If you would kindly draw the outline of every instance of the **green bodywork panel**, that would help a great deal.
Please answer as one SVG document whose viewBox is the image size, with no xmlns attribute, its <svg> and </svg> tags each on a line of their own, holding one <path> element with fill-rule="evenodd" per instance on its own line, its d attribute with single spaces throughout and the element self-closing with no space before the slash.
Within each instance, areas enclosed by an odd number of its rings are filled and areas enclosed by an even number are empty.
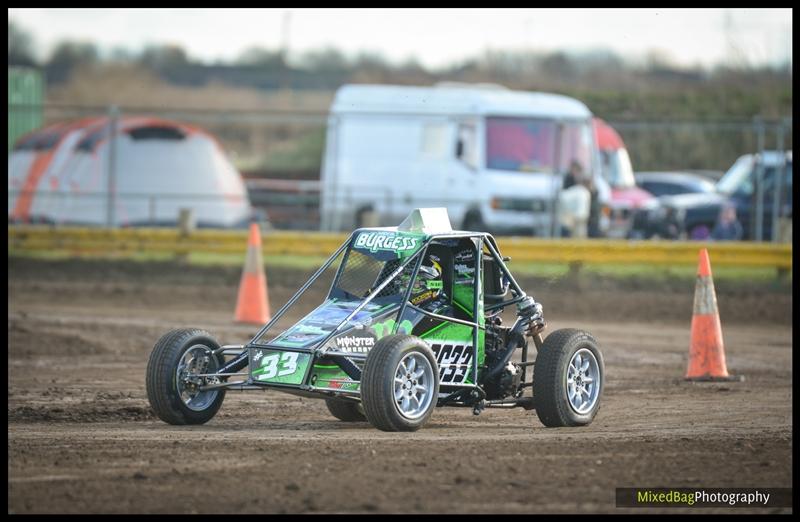
<svg viewBox="0 0 800 522">
<path fill-rule="evenodd" d="M 250 355 L 254 368 L 251 373 L 254 380 L 261 382 L 300 385 L 310 360 L 310 354 L 306 353 L 261 349 L 254 349 L 255 353 Z"/>
<path fill-rule="evenodd" d="M 408 320 L 404 320 L 399 323 L 393 318 L 390 318 L 383 321 L 370 325 L 370 329 L 375 333 L 377 340 L 389 335 L 400 334 L 410 335 L 413 329 L 413 323 Z"/>
<path fill-rule="evenodd" d="M 455 284 L 453 288 L 453 295 L 452 302 L 453 306 L 460 308 L 463 311 L 471 318 L 473 317 L 474 303 L 474 290 L 473 286 L 464 284 Z"/>
<path fill-rule="evenodd" d="M 342 382 L 352 380 L 340 367 L 334 364 L 323 364 L 317 363 L 312 367 L 311 382 L 312 385 L 319 388 L 329 388 L 340 389 L 350 391 L 358 391 L 360 387 L 360 383 Z"/>
</svg>

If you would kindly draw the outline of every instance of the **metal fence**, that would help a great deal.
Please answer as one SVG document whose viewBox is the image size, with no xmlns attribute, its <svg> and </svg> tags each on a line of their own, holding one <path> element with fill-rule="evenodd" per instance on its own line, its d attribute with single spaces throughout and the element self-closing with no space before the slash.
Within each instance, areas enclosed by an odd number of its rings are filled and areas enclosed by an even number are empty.
<svg viewBox="0 0 800 522">
<path fill-rule="evenodd" d="M 239 194 L 216 193 L 214 194 L 189 192 L 181 194 L 151 193 L 118 193 L 109 198 L 109 191 L 89 191 L 77 193 L 42 190 L 31 191 L 27 190 L 8 189 L 9 223 L 35 223 L 55 225 L 100 225 L 110 228 L 133 226 L 172 227 L 178 223 L 182 210 L 206 208 L 208 214 L 228 200 L 242 201 L 243 197 Z M 36 193 L 37 207 L 47 209 L 46 217 L 36 214 L 25 220 L 15 217 L 15 203 L 21 197 Z M 201 221 L 197 225 L 201 227 L 222 226 L 213 222 L 205 223 Z M 68 214 L 73 220 L 78 216 L 84 218 L 78 222 L 65 219 Z M 243 220 L 238 226 L 246 227 L 248 223 Z M 105 216 L 103 220 L 96 219 L 97 216 Z M 74 212 L 78 207 L 80 212 Z"/>
<path fill-rule="evenodd" d="M 33 111 L 41 111 L 44 125 L 90 116 L 110 116 L 109 125 L 114 125 L 120 115 L 149 115 L 200 125 L 215 135 L 244 175 L 253 205 L 264 210 L 275 227 L 287 229 L 319 229 L 319 174 L 328 115 L 324 112 L 267 110 L 249 111 L 202 110 L 187 108 L 143 107 L 111 107 L 47 103 L 43 105 L 9 104 L 9 118 Z M 629 150 L 635 170 L 726 171 L 740 155 L 770 150 L 792 150 L 792 118 L 776 120 L 636 121 L 608 118 L 609 123 L 620 132 Z M 85 196 L 95 202 L 105 197 L 108 223 L 115 223 L 120 203 L 116 198 L 150 207 L 153 224 L 158 222 L 158 209 L 170 196 L 159 194 L 115 194 L 112 189 Z M 108 164 L 110 188 L 114 183 L 114 155 L 112 151 Z M 782 219 L 780 205 L 773 205 L 773 224 Z M 772 227 L 772 237 L 756 237 L 760 240 L 779 240 L 778 227 Z M 756 194 L 756 208 L 765 208 L 764 194 Z M 757 212 L 757 219 L 762 219 L 762 212 Z"/>
<path fill-rule="evenodd" d="M 681 121 L 634 121 L 622 119 L 612 120 L 607 122 L 620 133 L 629 151 L 634 169 L 638 171 L 701 171 L 722 173 L 729 168 L 739 156 L 769 150 L 791 150 L 793 134 L 791 117 L 770 120 L 759 118 L 748 119 Z"/>
</svg>

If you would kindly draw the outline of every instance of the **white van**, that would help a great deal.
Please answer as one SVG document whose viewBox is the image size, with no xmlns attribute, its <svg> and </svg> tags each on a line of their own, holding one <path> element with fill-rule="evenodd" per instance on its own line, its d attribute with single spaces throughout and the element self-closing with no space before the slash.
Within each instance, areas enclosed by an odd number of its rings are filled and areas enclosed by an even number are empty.
<svg viewBox="0 0 800 522">
<path fill-rule="evenodd" d="M 456 227 L 471 230 L 551 236 L 554 229 L 555 201 L 570 163 L 576 159 L 600 186 L 601 202 L 607 202 L 610 191 L 599 175 L 591 111 L 580 101 L 557 94 L 511 91 L 498 86 L 448 84 L 430 87 L 374 85 L 345 85 L 337 91 L 329 116 L 321 179 L 321 229 L 330 231 L 349 230 L 362 225 L 381 226 L 397 222 L 417 207 L 446 207 Z"/>
</svg>

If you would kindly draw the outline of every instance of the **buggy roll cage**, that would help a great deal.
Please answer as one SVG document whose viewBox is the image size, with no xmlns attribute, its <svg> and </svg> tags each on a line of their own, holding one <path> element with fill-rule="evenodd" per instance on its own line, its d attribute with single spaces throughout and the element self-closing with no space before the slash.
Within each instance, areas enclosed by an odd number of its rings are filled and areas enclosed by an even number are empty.
<svg viewBox="0 0 800 522">
<path fill-rule="evenodd" d="M 306 353 L 313 355 L 300 384 L 300 390 L 312 391 L 316 387 L 306 384 L 315 360 L 320 357 L 332 359 L 353 380 L 360 381 L 361 371 L 350 359 L 365 359 L 357 354 L 331 352 L 324 346 L 330 339 L 341 332 L 342 328 L 409 266 L 414 263 L 410 280 L 414 281 L 422 264 L 423 254 L 431 243 L 440 239 L 473 239 L 476 250 L 479 256 L 476 260 L 473 294 L 473 322 L 429 312 L 413 305 L 409 301 L 413 285 L 408 285 L 396 314 L 397 319 L 402 317 L 407 307 L 412 307 L 415 311 L 436 319 L 473 327 L 473 345 L 476 351 L 479 345 L 479 329 L 483 327 L 480 315 L 522 302 L 528 297 L 515 280 L 505 264 L 508 259 L 500 256 L 495 240 L 491 234 L 483 232 L 452 231 L 454 232 L 429 234 L 422 239 L 420 248 L 397 267 L 344 319 L 326 335 L 308 348 L 280 346 L 279 350 Z M 327 294 L 332 292 L 346 264 L 347 258 L 352 250 L 352 244 L 359 233 L 386 229 L 359 228 L 353 231 L 342 244 L 253 337 L 246 345 L 225 345 L 213 351 L 215 355 L 236 355 L 234 359 L 225 364 L 216 372 L 205 376 L 226 379 L 233 376 L 249 376 L 246 381 L 222 382 L 201 387 L 204 391 L 217 388 L 262 389 L 269 387 L 290 388 L 279 383 L 262 384 L 254 385 L 248 374 L 235 373 L 248 365 L 250 348 L 262 348 L 275 349 L 261 340 L 284 314 L 335 261 L 345 251 Z M 484 245 L 502 274 L 505 290 L 511 287 L 513 298 L 488 306 L 483 306 L 480 297 L 483 283 L 482 262 Z M 478 356 L 473 358 L 474 384 L 446 384 L 458 389 L 440 401 L 447 402 L 458 399 L 465 390 L 477 390 L 481 399 L 484 395 L 478 378 Z M 493 367 L 484 376 L 495 372 Z M 344 390 L 336 390 L 340 393 L 349 393 Z M 348 392 L 355 395 L 359 392 Z M 298 386 L 290 386 L 296 390 Z"/>
</svg>

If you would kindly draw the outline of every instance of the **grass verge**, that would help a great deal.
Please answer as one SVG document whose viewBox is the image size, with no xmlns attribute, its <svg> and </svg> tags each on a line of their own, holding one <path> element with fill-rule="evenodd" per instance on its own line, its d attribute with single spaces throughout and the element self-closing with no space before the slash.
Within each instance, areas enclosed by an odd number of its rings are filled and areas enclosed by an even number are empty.
<svg viewBox="0 0 800 522">
<path fill-rule="evenodd" d="M 635 264 L 615 265 L 584 265 L 579 267 L 556 263 L 516 263 L 512 261 L 508 264 L 513 274 L 523 277 L 533 277 L 554 282 L 567 279 L 612 280 L 641 280 L 661 284 L 691 280 L 696 277 L 696 267 L 688 266 L 640 265 Z M 769 285 L 775 288 L 786 287 L 791 289 L 792 277 L 791 271 L 778 278 L 777 269 L 765 267 L 739 267 L 722 266 L 712 267 L 714 280 L 726 284 L 744 283 Z M 25 257 L 48 260 L 62 260 L 80 258 L 91 259 L 126 260 L 146 263 L 152 261 L 175 261 L 176 257 L 171 254 L 131 253 L 100 256 L 95 254 L 83 255 L 65 251 L 52 251 L 48 252 L 11 250 L 8 256 Z M 312 256 L 280 255 L 282 256 L 264 256 L 265 267 L 294 268 L 307 271 L 319 267 L 327 258 Z M 245 254 L 226 254 L 192 253 L 179 261 L 198 266 L 244 266 Z"/>
</svg>

